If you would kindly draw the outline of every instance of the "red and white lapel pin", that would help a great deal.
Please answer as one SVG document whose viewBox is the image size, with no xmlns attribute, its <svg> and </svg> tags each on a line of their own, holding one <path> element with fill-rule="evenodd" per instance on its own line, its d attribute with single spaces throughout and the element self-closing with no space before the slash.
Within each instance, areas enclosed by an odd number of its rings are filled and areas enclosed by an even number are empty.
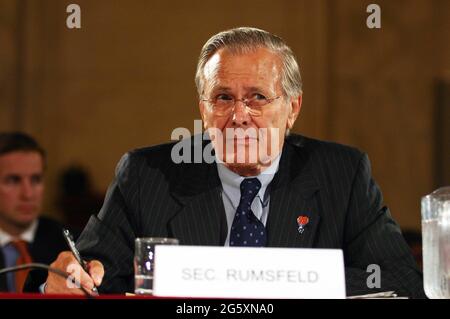
<svg viewBox="0 0 450 319">
<path fill-rule="evenodd" d="M 304 232 L 305 228 L 305 227 L 309 222 L 309 217 L 307 216 L 301 215 L 297 217 L 298 231 L 301 235 Z"/>
</svg>

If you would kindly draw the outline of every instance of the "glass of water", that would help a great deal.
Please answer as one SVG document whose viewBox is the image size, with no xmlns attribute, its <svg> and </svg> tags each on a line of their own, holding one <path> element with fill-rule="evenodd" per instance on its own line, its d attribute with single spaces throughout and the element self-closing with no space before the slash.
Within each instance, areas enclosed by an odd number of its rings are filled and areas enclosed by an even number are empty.
<svg viewBox="0 0 450 319">
<path fill-rule="evenodd" d="M 433 193 L 422 198 L 422 224 L 423 254 L 424 289 L 426 294 L 429 298 L 450 298 L 450 187 L 444 187 L 433 192 Z"/>
<path fill-rule="evenodd" d="M 178 245 L 179 243 L 178 239 L 170 238 L 164 238 L 150 237 L 148 238 L 136 238 L 135 243 L 134 270 L 135 276 L 135 293 L 140 295 L 145 294 L 152 294 L 155 255 L 155 246 L 160 245 Z"/>
</svg>

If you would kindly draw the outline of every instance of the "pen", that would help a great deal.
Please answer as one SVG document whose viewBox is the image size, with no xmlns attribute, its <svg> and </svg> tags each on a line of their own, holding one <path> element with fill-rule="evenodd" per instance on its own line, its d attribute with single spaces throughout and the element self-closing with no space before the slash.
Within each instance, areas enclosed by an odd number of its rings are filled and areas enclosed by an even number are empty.
<svg viewBox="0 0 450 319">
<path fill-rule="evenodd" d="M 75 245 L 73 238 L 68 229 L 63 229 L 63 235 L 73 254 L 78 263 L 82 266 L 83 270 L 88 274 L 89 274 L 87 267 L 87 263 L 82 259 L 80 254 L 78 250 Z M 92 287 L 92 292 L 98 295 L 98 291 L 95 285 L 95 283 L 93 289 Z"/>
</svg>

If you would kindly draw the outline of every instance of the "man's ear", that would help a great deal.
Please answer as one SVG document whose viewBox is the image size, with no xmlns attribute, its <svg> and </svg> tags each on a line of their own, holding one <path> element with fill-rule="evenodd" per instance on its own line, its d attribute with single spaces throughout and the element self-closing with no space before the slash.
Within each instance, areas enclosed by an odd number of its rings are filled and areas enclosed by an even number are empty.
<svg viewBox="0 0 450 319">
<path fill-rule="evenodd" d="M 290 112 L 288 116 L 287 123 L 287 129 L 292 129 L 297 118 L 300 112 L 302 103 L 302 95 L 299 95 L 299 96 L 295 98 L 291 98 L 291 108 Z"/>
</svg>

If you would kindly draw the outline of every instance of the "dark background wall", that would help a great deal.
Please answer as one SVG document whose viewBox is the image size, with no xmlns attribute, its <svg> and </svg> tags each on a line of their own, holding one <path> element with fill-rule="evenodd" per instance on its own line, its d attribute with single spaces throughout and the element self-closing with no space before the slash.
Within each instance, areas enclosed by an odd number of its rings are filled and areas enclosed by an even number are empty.
<svg viewBox="0 0 450 319">
<path fill-rule="evenodd" d="M 49 152 L 46 210 L 50 215 L 59 216 L 55 204 L 57 173 L 69 164 L 80 163 L 88 168 L 98 189 L 105 190 L 112 178 L 115 166 L 121 155 L 129 149 L 170 140 L 172 129 L 183 126 L 193 131 L 193 119 L 199 119 L 193 78 L 197 59 L 201 46 L 214 33 L 236 26 L 253 26 L 265 29 L 283 37 L 298 56 L 304 81 L 304 103 L 300 118 L 294 130 L 313 137 L 354 145 L 368 152 L 372 162 L 374 176 L 382 188 L 386 202 L 403 228 L 420 228 L 420 198 L 439 186 L 450 185 L 449 159 L 450 131 L 449 97 L 450 87 L 450 0 L 357 1 L 353 0 L 270 0 L 189 1 L 99 0 L 0 0 L 0 130 L 20 129 L 35 135 Z M 70 30 L 66 26 L 66 5 L 76 2 L 81 8 L 82 28 Z M 368 29 L 366 25 L 366 5 L 376 2 L 381 8 L 382 29 Z"/>
</svg>

